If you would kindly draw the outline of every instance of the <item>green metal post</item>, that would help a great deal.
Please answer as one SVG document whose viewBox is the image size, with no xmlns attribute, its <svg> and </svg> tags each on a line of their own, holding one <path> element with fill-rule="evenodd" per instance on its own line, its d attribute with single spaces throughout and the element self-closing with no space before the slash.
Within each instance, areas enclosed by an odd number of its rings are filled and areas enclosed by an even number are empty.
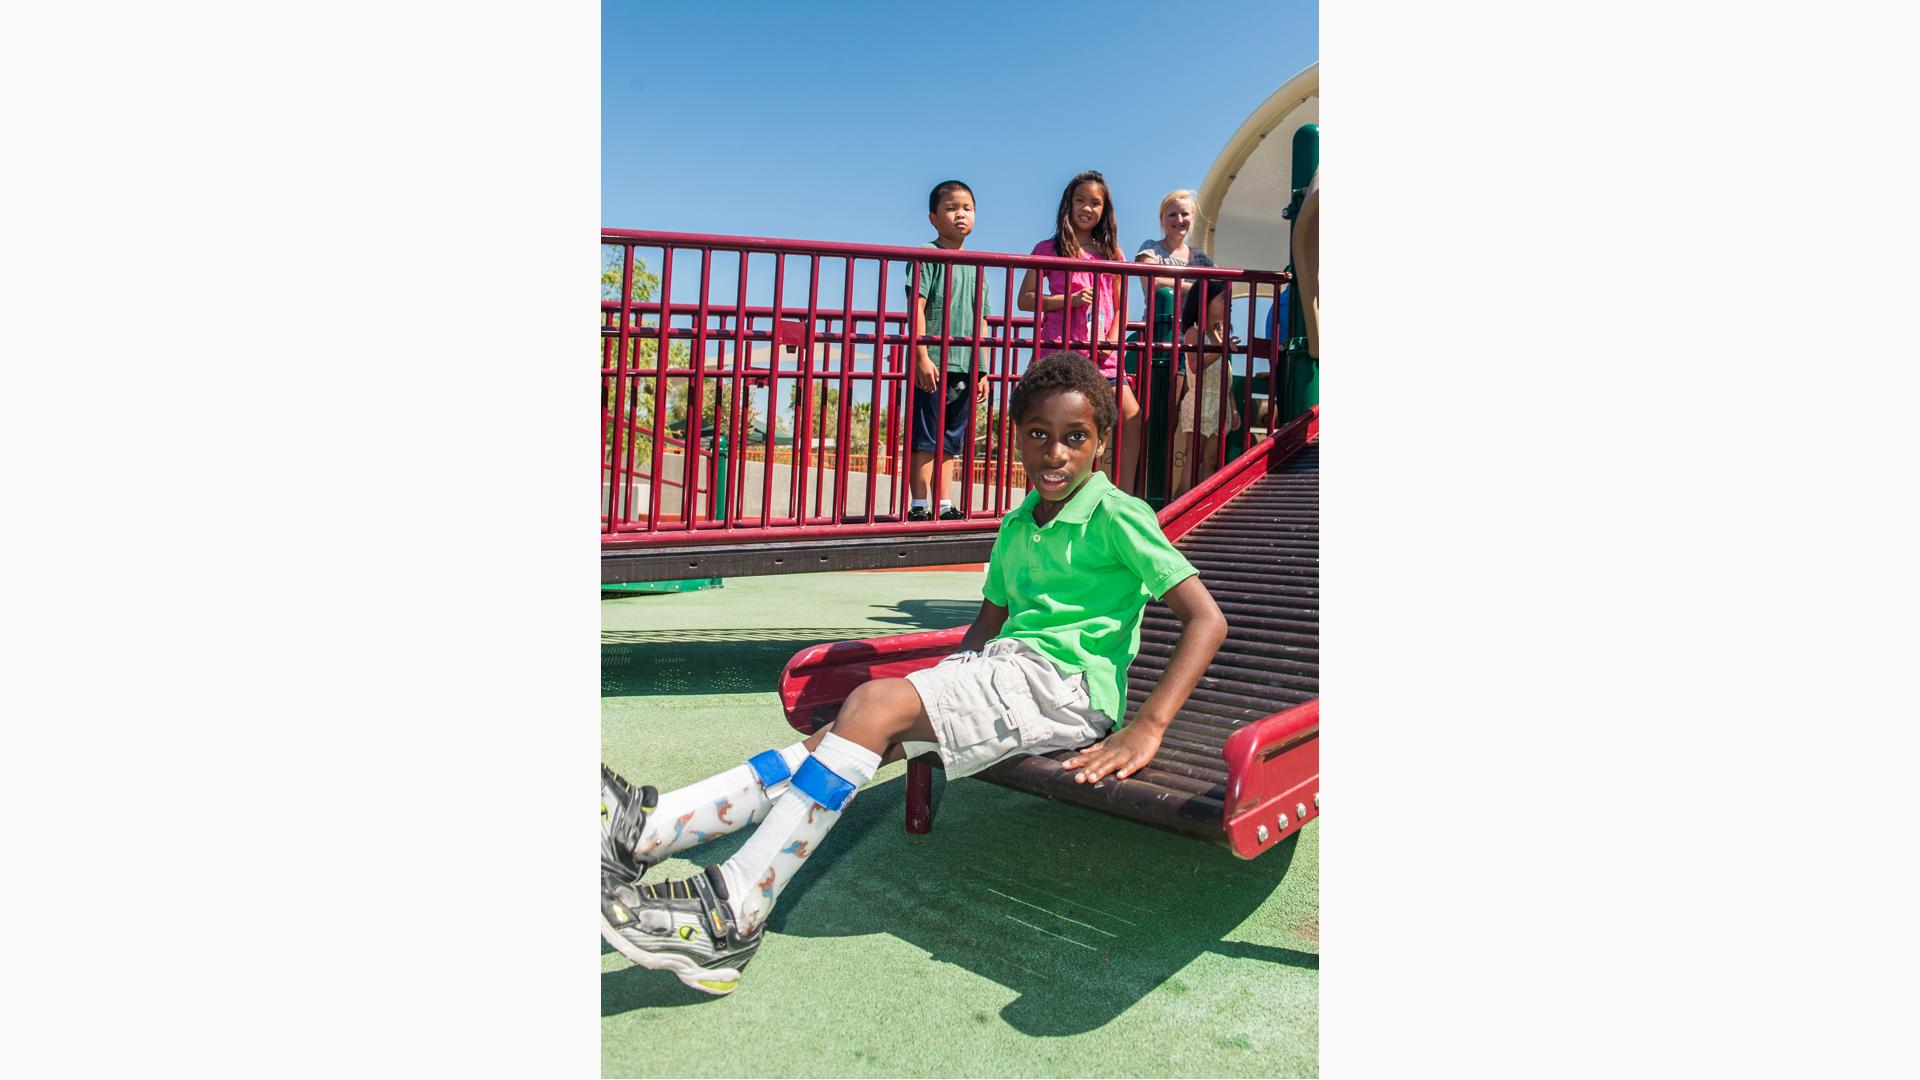
<svg viewBox="0 0 1920 1080">
<path fill-rule="evenodd" d="M 1167 502 L 1171 467 L 1169 456 L 1174 408 L 1170 350 L 1150 348 L 1145 352 L 1149 358 L 1147 378 L 1143 380 L 1155 410 L 1142 434 L 1148 450 L 1144 460 L 1147 480 L 1146 495 L 1149 504 L 1158 509 Z M 1175 288 L 1162 287 L 1155 290 L 1151 331 L 1152 344 L 1172 343 L 1175 332 Z"/>
<path fill-rule="evenodd" d="M 1141 377 L 1146 397 L 1154 411 L 1141 437 L 1145 441 L 1146 453 L 1143 464 L 1145 481 L 1144 500 L 1157 509 L 1168 501 L 1170 467 L 1168 463 L 1171 421 L 1173 411 L 1170 344 L 1174 333 L 1174 288 L 1160 287 L 1154 291 L 1148 341 L 1142 343 L 1138 332 L 1129 333 L 1127 340 L 1134 346 L 1126 351 L 1124 361 L 1126 372 Z"/>
<path fill-rule="evenodd" d="M 1297 287 L 1288 289 L 1288 320 L 1289 332 L 1280 392 L 1278 424 L 1284 424 L 1318 404 L 1318 357 L 1309 355 L 1304 334 L 1305 321 Z M 1307 189 L 1318 169 L 1318 124 L 1306 124 L 1297 129 L 1292 140 L 1291 181 L 1292 197 L 1282 216 L 1291 222 L 1296 220 Z M 1290 249 L 1286 271 L 1294 271 Z"/>
<path fill-rule="evenodd" d="M 715 504 L 718 509 L 721 520 L 725 521 L 728 511 L 728 480 L 730 476 L 730 454 L 729 441 L 724 433 L 716 434 L 716 476 L 714 480 Z"/>
</svg>

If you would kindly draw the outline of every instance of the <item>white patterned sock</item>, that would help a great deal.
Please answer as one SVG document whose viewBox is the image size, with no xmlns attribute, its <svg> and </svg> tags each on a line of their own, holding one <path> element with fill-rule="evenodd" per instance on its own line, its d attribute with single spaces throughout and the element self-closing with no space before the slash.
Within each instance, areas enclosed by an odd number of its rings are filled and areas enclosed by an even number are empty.
<svg viewBox="0 0 1920 1080">
<path fill-rule="evenodd" d="M 777 799 L 770 814 L 742 848 L 721 867 L 728 888 L 730 905 L 743 933 L 749 934 L 763 926 L 780 892 L 785 888 L 799 868 L 841 816 L 841 811 L 829 810 L 799 790 L 790 788 Z M 813 755 L 820 765 L 857 789 L 871 779 L 881 763 L 880 756 L 829 731 Z"/>
<path fill-rule="evenodd" d="M 789 781 L 783 780 L 763 789 L 754 770 L 745 764 L 662 795 L 636 845 L 635 854 L 654 863 L 699 844 L 732 833 L 742 827 L 763 820 L 777 798 L 786 791 Z M 808 757 L 804 743 L 796 743 L 778 751 L 790 774 Z"/>
</svg>

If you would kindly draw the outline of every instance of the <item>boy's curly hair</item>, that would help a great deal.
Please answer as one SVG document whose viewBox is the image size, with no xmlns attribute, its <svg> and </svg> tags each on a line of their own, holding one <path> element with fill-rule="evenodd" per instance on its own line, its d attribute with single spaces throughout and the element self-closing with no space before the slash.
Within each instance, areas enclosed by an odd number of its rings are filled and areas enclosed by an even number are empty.
<svg viewBox="0 0 1920 1080">
<path fill-rule="evenodd" d="M 1033 363 L 1021 377 L 1013 390 L 1009 408 L 1016 422 L 1024 420 L 1029 405 L 1048 394 L 1068 390 L 1077 391 L 1092 404 L 1096 429 L 1103 439 L 1111 435 L 1117 423 L 1117 409 L 1111 384 L 1086 356 L 1074 352 L 1056 351 Z"/>
</svg>

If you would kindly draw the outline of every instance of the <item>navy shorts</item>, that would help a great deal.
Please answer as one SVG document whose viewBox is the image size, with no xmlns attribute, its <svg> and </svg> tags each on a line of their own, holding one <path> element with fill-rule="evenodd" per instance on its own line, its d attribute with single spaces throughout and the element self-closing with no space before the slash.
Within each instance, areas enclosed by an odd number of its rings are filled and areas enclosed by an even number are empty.
<svg viewBox="0 0 1920 1080">
<path fill-rule="evenodd" d="M 912 398 L 912 447 L 915 452 L 934 454 L 936 448 L 935 423 L 944 430 L 944 453 L 950 457 L 957 457 L 962 453 L 972 397 L 971 373 L 950 371 L 946 375 L 946 400 L 944 410 L 939 410 L 936 401 L 939 392 L 925 392 L 910 382 Z M 937 420 L 935 412 L 944 412 Z"/>
</svg>

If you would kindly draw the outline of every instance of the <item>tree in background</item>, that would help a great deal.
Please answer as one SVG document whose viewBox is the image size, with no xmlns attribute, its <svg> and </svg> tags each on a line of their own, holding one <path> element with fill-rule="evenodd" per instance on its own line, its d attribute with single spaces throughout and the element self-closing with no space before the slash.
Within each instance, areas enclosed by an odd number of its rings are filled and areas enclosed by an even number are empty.
<svg viewBox="0 0 1920 1080">
<path fill-rule="evenodd" d="M 810 425 L 810 437 L 817 442 L 832 441 L 838 446 L 841 442 L 838 432 L 840 392 L 839 387 L 820 380 L 815 383 Z M 850 454 L 858 455 L 868 453 L 872 438 L 872 404 L 867 401 L 857 401 L 848 406 L 848 423 L 845 444 Z M 790 411 L 796 407 L 800 397 L 800 383 L 796 380 L 790 385 L 787 403 Z"/>
<path fill-rule="evenodd" d="M 603 461 L 612 462 L 631 452 L 637 469 L 651 468 L 655 381 L 649 376 L 629 377 L 624 408 L 618 398 L 618 382 L 613 370 L 652 369 L 658 349 L 657 325 L 642 332 L 636 315 L 625 355 L 613 364 L 619 338 L 602 336 L 603 416 L 613 418 L 617 410 L 623 414 L 603 427 Z M 717 375 L 705 380 L 699 425 L 689 433 L 688 416 L 691 380 L 685 376 L 668 376 L 666 426 L 676 439 L 699 441 L 704 429 L 726 432 L 725 396 L 731 380 Z M 604 245 L 600 296 L 604 302 L 619 302 L 625 249 L 616 245 Z M 652 303 L 661 282 L 636 253 L 630 299 L 635 303 Z M 670 342 L 666 368 L 691 371 L 693 364 L 686 342 Z M 742 432 L 750 431 L 757 418 L 749 396 L 743 403 Z M 603 327 L 618 327 L 618 311 L 603 316 Z"/>
<path fill-rule="evenodd" d="M 872 441 L 872 403 L 867 401 L 853 403 L 849 410 L 849 441 L 850 453 L 863 454 L 869 451 Z"/>
</svg>

